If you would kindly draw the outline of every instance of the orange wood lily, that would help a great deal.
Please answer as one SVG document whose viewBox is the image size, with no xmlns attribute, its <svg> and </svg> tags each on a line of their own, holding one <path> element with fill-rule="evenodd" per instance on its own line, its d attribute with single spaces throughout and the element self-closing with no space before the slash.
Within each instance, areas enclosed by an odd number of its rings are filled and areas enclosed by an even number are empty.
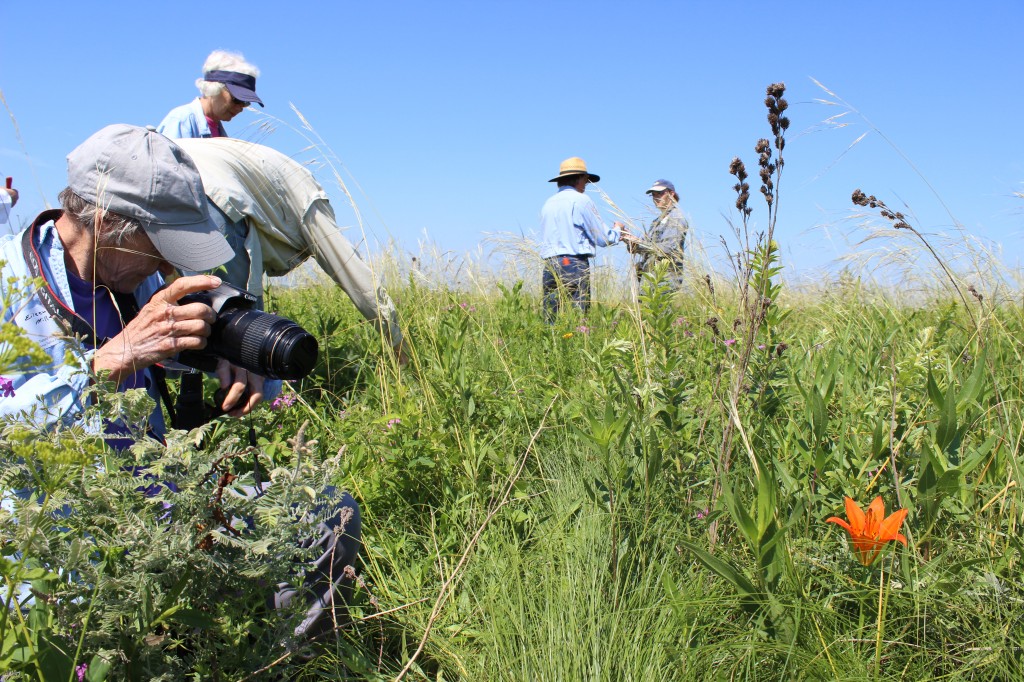
<svg viewBox="0 0 1024 682">
<path fill-rule="evenodd" d="M 841 526 L 849 533 L 858 561 L 865 566 L 871 565 L 877 558 L 885 544 L 891 541 L 897 541 L 907 546 L 906 537 L 898 532 L 907 514 L 907 509 L 900 509 L 885 518 L 885 507 L 880 495 L 871 502 L 866 514 L 852 498 L 844 497 L 846 512 L 849 522 L 837 517 L 829 517 L 826 521 Z"/>
</svg>

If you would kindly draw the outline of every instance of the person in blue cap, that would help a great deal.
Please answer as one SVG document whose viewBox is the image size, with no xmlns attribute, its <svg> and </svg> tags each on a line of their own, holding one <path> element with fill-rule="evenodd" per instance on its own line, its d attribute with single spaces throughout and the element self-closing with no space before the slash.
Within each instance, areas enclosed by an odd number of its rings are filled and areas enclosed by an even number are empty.
<svg viewBox="0 0 1024 682">
<path fill-rule="evenodd" d="M 674 288 L 679 288 L 682 283 L 685 241 L 689 226 L 678 205 L 679 197 L 672 182 L 660 178 L 645 192 L 651 196 L 659 214 L 650 225 L 643 236 L 627 241 L 627 247 L 637 258 L 636 268 L 638 278 L 642 278 L 643 273 L 650 272 L 658 261 L 668 261 L 669 266 L 668 279 Z"/>
<path fill-rule="evenodd" d="M 230 121 L 253 102 L 265 106 L 255 91 L 256 79 L 259 75 L 259 69 L 245 60 L 242 54 L 216 50 L 209 55 L 203 67 L 203 76 L 195 82 L 202 95 L 189 103 L 172 109 L 157 127 L 157 131 L 170 138 L 195 138 L 228 137 L 222 122 Z"/>
</svg>

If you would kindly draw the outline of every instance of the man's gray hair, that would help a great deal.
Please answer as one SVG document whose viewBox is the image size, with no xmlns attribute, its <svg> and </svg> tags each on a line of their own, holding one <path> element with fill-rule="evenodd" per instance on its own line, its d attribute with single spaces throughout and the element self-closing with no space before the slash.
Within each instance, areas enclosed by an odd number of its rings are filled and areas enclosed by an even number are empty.
<svg viewBox="0 0 1024 682">
<path fill-rule="evenodd" d="M 82 228 L 92 232 L 97 223 L 100 225 L 100 234 L 95 235 L 96 241 L 111 244 L 120 244 L 128 238 L 143 230 L 141 223 L 135 219 L 114 212 L 106 211 L 77 195 L 69 186 L 62 190 L 58 196 L 63 212 L 78 225 Z"/>
<path fill-rule="evenodd" d="M 203 74 L 213 71 L 231 71 L 251 76 L 258 78 L 260 73 L 258 68 L 246 61 L 241 53 L 235 53 L 222 50 L 215 50 L 207 58 L 203 66 Z M 203 97 L 214 97 L 220 94 L 225 88 L 223 83 L 207 81 L 200 77 L 195 83 Z"/>
</svg>

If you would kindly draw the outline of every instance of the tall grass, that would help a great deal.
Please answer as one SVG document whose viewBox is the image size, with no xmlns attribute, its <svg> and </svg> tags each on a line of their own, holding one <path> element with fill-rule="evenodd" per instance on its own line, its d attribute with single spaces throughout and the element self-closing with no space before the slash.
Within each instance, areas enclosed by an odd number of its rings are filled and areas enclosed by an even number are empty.
<svg viewBox="0 0 1024 682">
<path fill-rule="evenodd" d="M 154 598 L 189 609 L 187 621 L 146 619 L 144 607 L 114 606 L 112 593 L 133 594 L 127 575 L 143 586 L 183 567 L 139 562 L 140 575 L 124 573 L 125 563 L 151 556 L 140 551 L 110 558 L 118 580 L 94 572 L 96 591 L 55 570 L 47 578 L 86 601 L 54 601 L 47 638 L 82 645 L 77 661 L 109 653 L 111 678 L 172 677 L 196 670 L 212 679 L 259 679 L 284 669 L 301 678 L 513 680 L 870 679 L 1018 679 L 1022 676 L 1021 489 L 1024 382 L 1020 370 L 1024 315 L 1009 295 L 970 289 L 970 272 L 950 267 L 962 297 L 939 266 L 913 299 L 849 273 L 817 291 L 787 291 L 769 233 L 759 237 L 740 228 L 728 244 L 739 265 L 731 276 L 694 257 L 683 292 L 673 293 L 657 273 L 637 288 L 630 276 L 608 283 L 585 320 L 570 311 L 550 327 L 542 322 L 534 267 L 520 255 L 505 269 L 424 256 L 381 264 L 411 343 L 411 364 L 400 369 L 375 332 L 330 285 L 269 289 L 268 304 L 319 336 L 323 353 L 314 375 L 289 388 L 299 399 L 289 408 L 261 410 L 253 420 L 264 459 L 288 467 L 301 449 L 310 477 L 325 476 L 354 492 L 364 509 L 364 548 L 350 621 L 315 646 L 320 657 L 308 662 L 276 644 L 278 631 L 233 599 L 198 605 L 154 588 Z M 891 508 L 906 507 L 908 547 L 892 545 L 868 568 L 855 561 L 847 538 L 823 519 L 842 513 L 844 495 L 866 504 L 876 494 Z M 69 536 L 53 523 L 26 545 L 23 525 L 4 525 L 4 547 L 26 547 L 42 566 L 71 545 L 111 551 L 118 534 L 97 519 L 90 532 Z M 184 540 L 175 545 L 210 591 L 240 582 L 214 569 L 232 552 L 247 552 L 243 537 L 203 554 Z M 32 457 L 40 470 L 78 481 L 61 500 L 98 499 L 87 463 Z M 120 481 L 124 499 L 108 502 L 162 553 L 159 524 Z M 212 427 L 207 455 L 175 440 L 193 462 L 238 448 L 246 423 L 222 422 Z M 26 454 L 9 439 L 0 448 L 7 462 Z M 170 466 L 170 456 L 147 450 L 134 457 Z M 17 574 L 13 560 L 3 566 L 9 585 Z M 202 488 L 189 503 L 201 514 Z M 104 624 L 82 636 L 83 623 Z M 246 459 L 229 459 L 244 475 Z"/>
</svg>

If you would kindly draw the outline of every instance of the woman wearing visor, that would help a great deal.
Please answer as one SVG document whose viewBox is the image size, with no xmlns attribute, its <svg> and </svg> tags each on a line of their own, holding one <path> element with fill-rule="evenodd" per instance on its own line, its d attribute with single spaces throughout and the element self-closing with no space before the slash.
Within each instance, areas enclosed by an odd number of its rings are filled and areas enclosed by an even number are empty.
<svg viewBox="0 0 1024 682">
<path fill-rule="evenodd" d="M 244 60 L 243 55 L 219 50 L 211 53 L 204 64 L 202 78 L 195 80 L 201 95 L 189 103 L 172 109 L 159 124 L 157 131 L 170 138 L 197 138 L 228 137 L 222 122 L 231 120 L 252 103 L 257 103 L 262 107 L 263 103 L 255 91 L 255 83 L 259 73 L 258 68 Z"/>
</svg>

